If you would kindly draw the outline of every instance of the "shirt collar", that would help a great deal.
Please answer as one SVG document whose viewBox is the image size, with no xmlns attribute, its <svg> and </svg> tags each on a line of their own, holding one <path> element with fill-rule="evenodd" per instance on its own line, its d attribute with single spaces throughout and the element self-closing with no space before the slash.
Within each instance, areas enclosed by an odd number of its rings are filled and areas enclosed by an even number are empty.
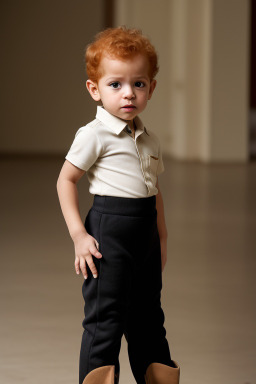
<svg viewBox="0 0 256 384">
<path fill-rule="evenodd" d="M 97 111 L 96 118 L 102 122 L 109 128 L 117 135 L 119 135 L 123 129 L 127 126 L 127 123 L 121 119 L 111 114 L 101 106 L 97 106 Z M 149 135 L 141 119 L 137 116 L 136 116 L 134 120 L 135 121 L 136 129 L 136 136 L 144 132 L 148 135 Z"/>
</svg>

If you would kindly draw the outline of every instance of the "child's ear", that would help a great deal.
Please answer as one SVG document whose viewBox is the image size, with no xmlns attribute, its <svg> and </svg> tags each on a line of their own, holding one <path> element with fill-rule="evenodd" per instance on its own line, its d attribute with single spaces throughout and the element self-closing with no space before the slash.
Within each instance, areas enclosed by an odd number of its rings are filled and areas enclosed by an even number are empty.
<svg viewBox="0 0 256 384">
<path fill-rule="evenodd" d="M 89 92 L 91 96 L 95 101 L 99 101 L 101 98 L 99 92 L 97 83 L 93 82 L 93 81 L 89 79 L 86 81 L 86 85 L 87 89 Z"/>
<path fill-rule="evenodd" d="M 157 82 L 156 80 L 152 80 L 150 84 L 149 94 L 148 99 L 149 101 L 151 98 L 153 93 L 156 86 Z"/>
</svg>

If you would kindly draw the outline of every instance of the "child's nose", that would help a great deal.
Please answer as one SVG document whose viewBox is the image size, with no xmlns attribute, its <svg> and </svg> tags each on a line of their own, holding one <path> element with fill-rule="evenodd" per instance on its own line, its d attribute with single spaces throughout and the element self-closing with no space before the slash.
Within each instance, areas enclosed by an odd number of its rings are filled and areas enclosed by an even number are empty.
<svg viewBox="0 0 256 384">
<path fill-rule="evenodd" d="M 127 98 L 133 98 L 135 96 L 134 91 L 132 86 L 127 85 L 124 90 L 124 97 Z"/>
</svg>

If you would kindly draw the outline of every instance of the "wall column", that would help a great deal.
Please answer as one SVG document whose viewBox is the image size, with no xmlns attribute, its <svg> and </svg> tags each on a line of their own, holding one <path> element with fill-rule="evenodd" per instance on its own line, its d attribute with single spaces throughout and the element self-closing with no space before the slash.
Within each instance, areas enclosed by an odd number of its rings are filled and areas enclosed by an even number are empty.
<svg viewBox="0 0 256 384">
<path fill-rule="evenodd" d="M 142 29 L 145 34 L 149 36 L 158 50 L 160 62 L 160 72 L 157 78 L 158 86 L 152 100 L 152 109 L 148 109 L 143 116 L 144 121 L 158 134 L 162 143 L 164 153 L 176 159 L 183 160 L 197 160 L 205 162 L 232 161 L 246 162 L 248 158 L 248 121 L 249 33 L 249 23 L 250 5 L 248 0 L 164 0 L 157 2 L 153 0 L 116 0 L 115 25 L 125 25 Z"/>
</svg>

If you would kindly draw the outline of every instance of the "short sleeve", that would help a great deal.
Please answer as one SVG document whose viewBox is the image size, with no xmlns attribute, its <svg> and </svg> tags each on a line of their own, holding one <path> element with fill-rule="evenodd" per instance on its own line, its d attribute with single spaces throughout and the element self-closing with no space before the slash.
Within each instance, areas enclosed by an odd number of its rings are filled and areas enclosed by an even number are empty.
<svg viewBox="0 0 256 384">
<path fill-rule="evenodd" d="M 93 128 L 87 125 L 81 128 L 77 131 L 73 142 L 65 158 L 66 159 L 79 168 L 86 171 L 95 163 L 97 159 L 100 155 L 102 148 L 101 142 L 97 135 L 94 131 Z"/>
<path fill-rule="evenodd" d="M 164 172 L 164 166 L 163 162 L 162 155 L 161 145 L 159 143 L 159 149 L 158 158 L 159 158 L 157 170 L 157 177 L 160 174 Z"/>
</svg>

